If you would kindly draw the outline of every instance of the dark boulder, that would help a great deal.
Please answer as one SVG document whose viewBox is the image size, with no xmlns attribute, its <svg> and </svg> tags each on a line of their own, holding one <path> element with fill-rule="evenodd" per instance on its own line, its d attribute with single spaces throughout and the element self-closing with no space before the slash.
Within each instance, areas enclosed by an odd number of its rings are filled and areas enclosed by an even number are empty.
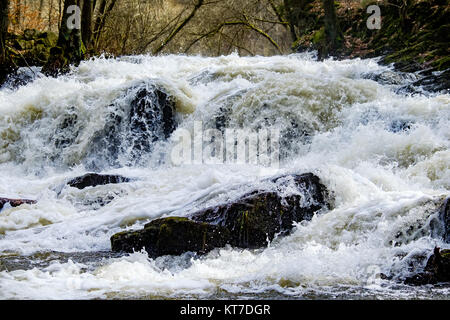
<svg viewBox="0 0 450 320">
<path fill-rule="evenodd" d="M 152 143 L 158 140 L 169 138 L 170 134 L 174 131 L 176 126 L 175 121 L 175 104 L 166 92 L 152 84 L 146 84 L 144 87 L 140 88 L 131 102 L 131 106 L 129 122 L 130 131 L 128 137 L 134 148 L 138 152 L 143 151 L 150 152 Z"/>
<path fill-rule="evenodd" d="M 144 226 L 143 230 L 127 232 L 127 231 L 116 234 L 111 237 L 111 245 L 113 251 L 118 251 L 131 252 L 145 248 L 150 257 L 155 257 L 165 255 L 179 255 L 185 252 L 191 251 L 199 253 L 205 253 L 216 247 L 222 247 L 226 245 L 230 236 L 229 231 L 225 228 L 205 223 L 197 222 L 181 217 L 169 217 L 154 220 Z"/>
<path fill-rule="evenodd" d="M 229 242 L 234 246 L 248 248 L 256 248 L 267 245 L 267 240 L 271 241 L 276 234 L 286 235 L 293 227 L 293 223 L 311 219 L 315 213 L 327 205 L 327 192 L 325 186 L 321 184 L 320 178 L 310 173 L 299 175 L 281 176 L 271 181 L 279 186 L 279 190 L 275 191 L 254 191 L 247 194 L 236 201 L 205 209 L 192 215 L 191 219 L 195 221 L 204 222 L 225 227 L 230 230 L 232 237 Z M 279 191 L 291 187 L 301 192 L 282 197 Z"/>
<path fill-rule="evenodd" d="M 54 32 L 39 32 L 34 29 L 26 29 L 22 35 L 15 35 L 11 34 L 6 42 L 9 46 L 9 54 L 15 65 L 19 67 L 40 66 L 44 65 L 50 57 L 50 51 L 52 47 L 56 45 L 58 37 Z"/>
<path fill-rule="evenodd" d="M 432 255 L 428 260 L 423 272 L 415 275 L 406 279 L 405 280 L 405 284 L 413 285 L 417 285 L 436 284 L 442 282 L 450 282 L 450 249 L 441 250 L 436 247 Z"/>
<path fill-rule="evenodd" d="M 133 165 L 141 163 L 153 150 L 154 144 L 158 141 L 168 139 L 176 127 L 176 109 L 174 100 L 162 87 L 151 82 L 145 82 L 127 90 L 124 95 L 120 97 L 108 108 L 112 110 L 107 116 L 104 128 L 98 131 L 94 137 L 86 164 L 91 168 L 103 168 L 105 163 L 110 166 Z M 124 159 L 125 163 L 119 163 L 119 158 Z"/>
<path fill-rule="evenodd" d="M 446 93 L 450 93 L 450 69 L 440 72 L 436 72 L 430 75 L 426 76 L 419 80 L 413 83 L 413 85 L 421 87 L 425 90 L 431 92 L 440 92 L 444 94 Z"/>
<path fill-rule="evenodd" d="M 6 203 L 9 203 L 12 207 L 16 207 L 21 205 L 24 204 L 33 204 L 37 202 L 36 200 L 22 199 L 16 199 L 4 198 L 0 198 L 0 210 L 3 208 Z"/>
<path fill-rule="evenodd" d="M 94 187 L 98 185 L 113 184 L 128 182 L 132 180 L 129 178 L 123 177 L 119 175 L 109 175 L 93 173 L 88 173 L 82 176 L 77 177 L 68 181 L 67 184 L 68 185 L 75 188 L 82 189 L 89 187 Z"/>
<path fill-rule="evenodd" d="M 286 235 L 294 228 L 293 223 L 311 219 L 315 213 L 324 208 L 329 208 L 329 195 L 324 185 L 322 185 L 318 177 L 310 173 L 299 175 L 291 175 L 279 177 L 269 182 L 277 184 L 276 191 L 257 190 L 249 193 L 234 201 L 205 209 L 190 215 L 190 219 L 174 217 L 154 220 L 145 226 L 143 230 L 117 233 L 111 239 L 112 250 L 130 252 L 136 251 L 145 247 L 148 253 L 153 257 L 166 254 L 179 254 L 189 251 L 200 253 L 205 253 L 217 247 L 228 245 L 244 248 L 258 248 L 263 247 L 277 235 Z M 285 191 L 288 195 L 282 196 Z"/>
</svg>

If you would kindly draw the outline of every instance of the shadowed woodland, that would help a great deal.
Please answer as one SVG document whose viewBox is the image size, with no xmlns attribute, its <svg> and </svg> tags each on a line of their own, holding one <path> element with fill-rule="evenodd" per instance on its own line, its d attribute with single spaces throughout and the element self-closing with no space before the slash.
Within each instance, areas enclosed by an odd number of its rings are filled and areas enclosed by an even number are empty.
<svg viewBox="0 0 450 320">
<path fill-rule="evenodd" d="M 19 67 L 34 65 L 43 66 L 43 73 L 54 75 L 67 71 L 70 64 L 78 64 L 81 60 L 104 53 L 113 56 L 136 54 L 199 54 L 209 56 L 224 55 L 236 52 L 241 55 L 276 55 L 308 50 L 318 50 L 320 59 L 331 55 L 341 57 L 364 57 L 387 55 L 386 62 L 397 62 L 408 61 L 408 69 L 422 69 L 431 67 L 437 70 L 443 70 L 449 67 L 448 48 L 449 38 L 449 5 L 447 0 L 421 1 L 417 0 L 363 1 L 347 0 L 341 1 L 317 0 L 76 0 L 3 0 L 1 4 L 0 57 L 0 81 Z M 370 4 L 378 4 L 381 9 L 382 28 L 369 30 L 366 23 L 370 15 L 366 10 Z M 70 6 L 78 6 L 81 17 L 80 29 L 67 29 L 67 20 L 74 18 Z"/>
</svg>

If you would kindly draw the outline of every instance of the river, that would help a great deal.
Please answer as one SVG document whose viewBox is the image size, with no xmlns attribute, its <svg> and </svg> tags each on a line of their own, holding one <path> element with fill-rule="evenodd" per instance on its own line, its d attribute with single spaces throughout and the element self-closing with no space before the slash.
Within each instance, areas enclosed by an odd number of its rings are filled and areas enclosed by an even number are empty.
<svg viewBox="0 0 450 320">
<path fill-rule="evenodd" d="M 433 247 L 450 248 L 435 230 L 439 202 L 450 194 L 450 95 L 417 91 L 414 95 L 405 89 L 417 75 L 398 73 L 372 59 L 334 60 L 316 61 L 311 53 L 268 57 L 240 57 L 236 54 L 218 57 L 185 56 L 181 55 L 123 57 L 114 59 L 98 58 L 83 62 L 69 74 L 54 79 L 37 74 L 35 81 L 14 89 L 3 87 L 0 94 L 0 197 L 37 199 L 37 203 L 11 208 L 6 205 L 0 213 L 0 299 L 163 299 L 167 298 L 346 299 L 449 299 L 450 286 L 410 287 L 397 280 L 410 275 L 414 268 L 423 267 Z M 297 224 L 289 236 L 277 238 L 265 248 L 254 250 L 221 248 L 199 257 L 188 254 L 150 259 L 144 251 L 127 254 L 111 253 L 110 237 L 120 231 L 140 228 L 151 220 L 163 216 L 185 216 L 194 210 L 232 199 L 258 185 L 262 179 L 283 174 L 314 172 L 334 195 L 334 209 Z M 177 141 L 163 139 L 154 142 L 150 152 L 128 149 L 130 135 L 123 134 L 113 141 L 104 141 L 121 145 L 121 149 L 112 156 L 100 141 L 107 136 L 112 115 L 125 109 L 136 92 L 129 89 L 144 83 L 162 86 L 176 104 L 177 130 L 192 131 L 195 123 L 211 129 L 217 122 L 217 114 L 226 110 L 226 127 L 257 131 L 264 128 L 280 132 L 280 164 L 268 166 L 251 163 L 171 163 L 169 153 Z M 131 178 L 132 182 L 77 189 L 65 185 L 66 180 L 92 171 L 122 175 Z M 381 273 L 394 276 L 390 280 L 379 278 Z M 109 199 L 100 204 L 98 199 Z"/>
</svg>

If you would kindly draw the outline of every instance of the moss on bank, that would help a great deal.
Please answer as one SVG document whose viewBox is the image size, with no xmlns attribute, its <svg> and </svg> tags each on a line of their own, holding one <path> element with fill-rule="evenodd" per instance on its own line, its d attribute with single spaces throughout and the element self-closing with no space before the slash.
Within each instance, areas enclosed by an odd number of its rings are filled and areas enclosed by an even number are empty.
<svg viewBox="0 0 450 320">
<path fill-rule="evenodd" d="M 380 1 L 371 0 L 361 2 L 359 6 L 346 6 L 343 1 L 337 1 L 337 14 L 341 28 L 344 33 L 345 48 L 339 53 L 340 57 L 346 57 L 350 58 L 359 57 L 364 58 L 369 57 L 384 56 L 384 63 L 397 63 L 396 67 L 402 71 L 414 71 L 425 69 L 444 70 L 450 68 L 450 54 L 449 50 L 450 36 L 450 9 L 449 0 L 409 0 L 405 2 L 400 0 Z M 323 11 L 319 10 L 316 14 L 316 19 L 311 20 L 310 24 L 298 38 L 294 44 L 296 50 L 315 49 L 320 41 L 322 35 L 323 17 Z M 381 13 L 381 29 L 368 29 L 366 22 L 373 13 L 367 13 L 367 7 L 373 4 L 379 5 Z M 314 1 L 316 7 L 320 6 L 320 1 Z"/>
<path fill-rule="evenodd" d="M 337 15 L 340 27 L 344 35 L 344 47 L 337 53 L 340 58 L 347 58 L 384 56 L 384 63 L 395 63 L 397 68 L 402 71 L 414 71 L 427 69 L 438 70 L 445 70 L 450 68 L 450 54 L 449 50 L 450 36 L 450 9 L 449 0 L 366 0 L 362 1 L 336 1 Z M 63 57 L 67 56 L 62 47 L 56 47 L 58 36 L 51 32 L 42 32 L 28 28 L 20 35 L 10 34 L 7 40 L 8 52 L 15 67 L 40 66 L 45 65 L 64 68 L 72 62 Z M 297 37 L 292 46 L 295 51 L 301 51 L 311 49 L 318 49 L 325 39 L 324 14 L 321 0 L 302 1 L 296 19 Z M 374 4 L 379 5 L 381 13 L 381 29 L 369 29 L 366 24 L 368 19 L 373 13 L 367 13 L 368 6 Z M 85 47 L 81 46 L 81 52 L 75 55 L 86 55 Z M 49 51 L 53 48 L 53 54 Z"/>
</svg>

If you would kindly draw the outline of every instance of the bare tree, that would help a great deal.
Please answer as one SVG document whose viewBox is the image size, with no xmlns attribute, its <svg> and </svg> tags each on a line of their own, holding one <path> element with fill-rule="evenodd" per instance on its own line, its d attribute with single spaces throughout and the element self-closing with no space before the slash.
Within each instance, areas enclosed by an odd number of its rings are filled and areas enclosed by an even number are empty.
<svg viewBox="0 0 450 320">
<path fill-rule="evenodd" d="M 50 57 L 45 66 L 43 67 L 42 72 L 48 75 L 55 76 L 61 73 L 68 72 L 70 63 L 76 65 L 84 58 L 84 54 L 82 46 L 81 34 L 81 30 L 75 27 L 71 27 L 69 23 L 69 19 L 73 13 L 68 10 L 71 6 L 77 5 L 77 0 L 65 0 L 62 15 L 62 19 L 58 38 L 57 45 L 50 50 Z"/>
<path fill-rule="evenodd" d="M 91 47 L 92 33 L 92 23 L 93 9 L 94 1 L 90 0 L 83 0 L 81 26 L 82 38 L 83 43 L 87 49 Z"/>
<path fill-rule="evenodd" d="M 107 19 L 109 15 L 113 9 L 116 3 L 116 0 L 110 0 L 108 7 L 107 4 L 108 0 L 101 0 L 95 21 L 94 25 L 94 29 L 93 33 L 95 46 L 97 49 L 99 40 Z"/>
<path fill-rule="evenodd" d="M 324 40 L 319 50 L 319 54 L 322 58 L 327 56 L 330 54 L 336 54 L 337 50 L 341 48 L 343 43 L 343 35 L 338 23 L 335 6 L 334 0 L 322 0 L 324 10 L 325 14 L 324 16 L 325 36 Z"/>
<path fill-rule="evenodd" d="M 9 58 L 6 45 L 6 41 L 8 32 L 9 20 L 9 0 L 2 0 L 0 3 L 0 85 L 5 81 L 9 73 L 13 72 L 15 69 L 12 63 Z"/>
<path fill-rule="evenodd" d="M 181 24 L 177 26 L 155 51 L 154 50 L 154 54 L 156 54 L 160 52 L 178 33 L 182 30 L 184 26 L 188 24 L 190 20 L 194 17 L 199 8 L 203 5 L 204 1 L 205 0 L 197 0 L 197 2 L 194 7 L 190 14 L 185 18 Z"/>
<path fill-rule="evenodd" d="M 6 38 L 8 30 L 9 20 L 9 1 L 4 1 L 2 0 L 0 3 L 0 62 L 4 62 L 6 58 Z"/>
</svg>

